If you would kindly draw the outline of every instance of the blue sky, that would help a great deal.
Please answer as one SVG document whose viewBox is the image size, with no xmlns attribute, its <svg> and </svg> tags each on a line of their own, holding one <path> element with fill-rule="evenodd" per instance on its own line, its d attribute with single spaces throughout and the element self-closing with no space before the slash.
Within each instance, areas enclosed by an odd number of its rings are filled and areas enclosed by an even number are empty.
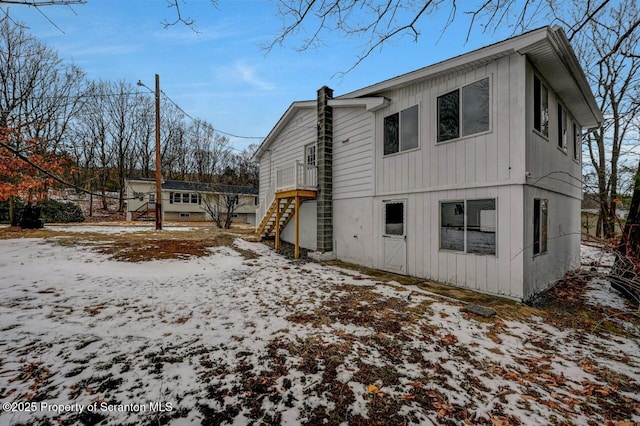
<svg viewBox="0 0 640 426">
<path fill-rule="evenodd" d="M 456 22 L 440 37 L 446 13 L 424 21 L 418 43 L 409 37 L 397 39 L 375 52 L 356 68 L 345 75 L 338 75 L 353 65 L 363 40 L 328 38 L 324 46 L 303 52 L 284 47 L 277 47 L 267 54 L 262 47 L 273 39 L 282 23 L 272 0 L 219 0 L 217 9 L 207 0 L 188 0 L 180 5 L 183 16 L 194 18 L 199 34 L 180 24 L 164 29 L 162 21 L 175 19 L 174 10 L 167 7 L 165 0 L 88 0 L 86 5 L 45 7 L 40 9 L 56 26 L 35 9 L 24 6 L 2 7 L 14 20 L 26 24 L 29 32 L 46 44 L 56 49 L 62 58 L 83 68 L 91 79 L 124 80 L 133 84 L 140 80 L 153 88 L 155 73 L 160 74 L 161 89 L 189 115 L 207 120 L 221 131 L 244 136 L 266 136 L 289 105 L 296 100 L 314 99 L 318 88 L 326 84 L 340 95 L 486 45 L 513 35 L 511 28 L 484 34 L 478 30 L 465 44 L 468 20 L 460 8 Z M 231 138 L 233 145 L 240 149 L 257 140 Z"/>
</svg>

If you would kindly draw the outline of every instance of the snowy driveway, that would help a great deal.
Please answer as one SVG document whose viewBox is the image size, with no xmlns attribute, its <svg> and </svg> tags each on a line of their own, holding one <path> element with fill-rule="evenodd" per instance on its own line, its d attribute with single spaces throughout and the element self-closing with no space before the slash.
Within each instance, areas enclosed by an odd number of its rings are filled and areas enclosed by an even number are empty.
<svg viewBox="0 0 640 426">
<path fill-rule="evenodd" d="M 261 244 L 236 239 L 232 245 L 211 248 L 208 256 L 131 263 L 117 260 L 94 249 L 91 244 L 65 245 L 55 239 L 0 239 L 0 400 L 3 404 L 0 424 L 38 423 L 45 418 L 67 424 L 244 424 L 497 424 L 602 424 L 608 420 L 640 422 L 640 366 L 637 328 L 613 335 L 586 334 L 575 330 L 559 330 L 535 317 L 526 321 L 477 319 L 461 311 L 462 306 L 410 287 L 381 283 L 348 270 L 288 260 Z"/>
</svg>

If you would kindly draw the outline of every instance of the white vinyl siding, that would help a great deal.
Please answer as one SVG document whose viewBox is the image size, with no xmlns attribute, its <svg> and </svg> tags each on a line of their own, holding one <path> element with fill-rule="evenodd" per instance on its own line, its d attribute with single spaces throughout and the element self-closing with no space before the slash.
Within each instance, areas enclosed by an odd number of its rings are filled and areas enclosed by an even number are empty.
<svg viewBox="0 0 640 426">
<path fill-rule="evenodd" d="M 375 165 L 373 139 L 374 114 L 362 108 L 334 108 L 333 167 L 333 193 L 334 199 L 350 198 L 373 195 L 374 179 L 374 169 Z"/>
<path fill-rule="evenodd" d="M 526 104 L 525 92 L 526 78 L 522 71 L 526 65 L 526 59 L 519 55 L 510 55 L 463 73 L 442 76 L 404 88 L 380 94 L 391 100 L 391 105 L 376 113 L 376 138 L 375 191 L 377 195 L 390 195 L 402 192 L 441 189 L 457 189 L 502 183 L 517 183 L 526 172 L 524 164 L 525 158 L 524 152 Z M 489 130 L 444 143 L 437 143 L 437 96 L 489 79 L 489 113 L 490 121 Z M 383 155 L 384 117 L 417 104 L 421 106 L 419 110 L 420 130 L 420 149 L 409 152 L 405 155 Z"/>
</svg>

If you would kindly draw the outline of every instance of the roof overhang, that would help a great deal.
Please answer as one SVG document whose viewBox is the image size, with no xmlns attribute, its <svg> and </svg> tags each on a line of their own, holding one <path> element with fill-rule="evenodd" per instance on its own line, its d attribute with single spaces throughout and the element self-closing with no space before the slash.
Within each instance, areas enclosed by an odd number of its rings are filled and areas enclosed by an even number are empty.
<svg viewBox="0 0 640 426">
<path fill-rule="evenodd" d="M 564 102 L 579 123 L 586 128 L 596 128 L 603 122 L 603 116 L 599 108 L 580 64 L 563 30 L 559 27 L 548 28 L 548 37 L 536 43 L 531 44 L 518 50 L 518 53 L 525 54 L 540 75 L 545 79 Z"/>
<path fill-rule="evenodd" d="M 588 128 L 597 127 L 603 119 L 587 80 L 566 36 L 560 27 L 543 27 L 447 60 L 340 96 L 336 98 L 340 100 L 381 95 L 388 91 L 402 88 L 419 82 L 455 72 L 478 67 L 515 53 L 526 55 L 553 88 L 572 108 L 572 112 L 581 125 Z"/>
<path fill-rule="evenodd" d="M 251 158 L 251 162 L 258 163 L 263 154 L 267 152 L 273 141 L 277 136 L 286 126 L 299 110 L 308 109 L 316 109 L 316 101 L 298 101 L 291 104 L 258 148 Z"/>
</svg>

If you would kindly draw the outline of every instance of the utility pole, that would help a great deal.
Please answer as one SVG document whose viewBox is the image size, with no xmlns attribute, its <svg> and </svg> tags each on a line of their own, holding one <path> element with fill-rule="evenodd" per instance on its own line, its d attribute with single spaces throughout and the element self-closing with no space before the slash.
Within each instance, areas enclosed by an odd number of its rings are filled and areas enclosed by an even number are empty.
<svg viewBox="0 0 640 426">
<path fill-rule="evenodd" d="M 161 162 L 160 139 L 160 84 L 159 75 L 155 73 L 155 121 L 156 125 L 155 130 L 155 147 L 156 165 L 155 170 L 156 192 L 155 214 L 156 218 L 156 230 L 162 230 L 162 185 Z"/>
</svg>

